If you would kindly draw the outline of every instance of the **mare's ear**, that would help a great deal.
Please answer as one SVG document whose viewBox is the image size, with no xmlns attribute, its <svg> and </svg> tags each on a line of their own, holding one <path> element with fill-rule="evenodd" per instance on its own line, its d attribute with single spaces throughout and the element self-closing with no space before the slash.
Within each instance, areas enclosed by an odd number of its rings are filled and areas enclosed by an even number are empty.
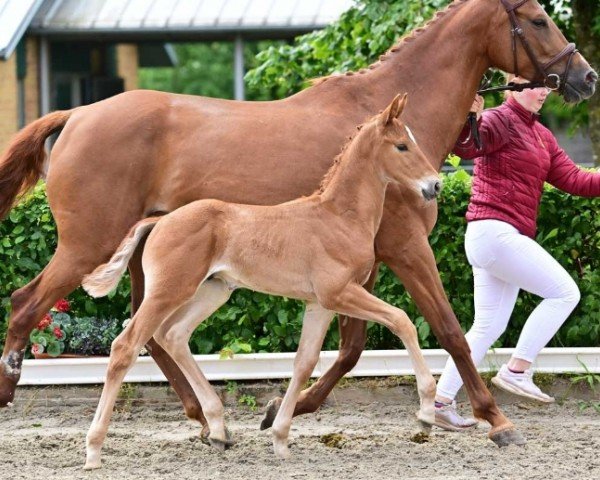
<svg viewBox="0 0 600 480">
<path fill-rule="evenodd" d="M 395 97 L 390 104 L 382 113 L 380 116 L 379 121 L 380 126 L 384 127 L 391 124 L 395 118 L 397 118 L 402 112 L 406 104 L 407 95 L 406 93 L 403 95 L 399 94 L 395 96 Z"/>
</svg>

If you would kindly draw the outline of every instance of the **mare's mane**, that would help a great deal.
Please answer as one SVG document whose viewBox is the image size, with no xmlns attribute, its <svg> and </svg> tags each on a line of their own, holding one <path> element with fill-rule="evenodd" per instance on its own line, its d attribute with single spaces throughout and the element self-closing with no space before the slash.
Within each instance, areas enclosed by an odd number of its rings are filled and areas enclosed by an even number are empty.
<svg viewBox="0 0 600 480">
<path fill-rule="evenodd" d="M 432 26 L 439 22 L 448 12 L 470 0 L 455 0 L 442 10 L 436 12 L 433 18 L 420 27 L 414 29 L 403 37 L 394 45 L 378 58 L 380 59 L 365 68 L 360 69 L 358 72 L 350 71 L 343 73 L 335 73 L 330 75 L 317 78 L 310 80 L 312 86 L 320 85 L 328 80 L 338 78 L 359 74 L 363 74 L 378 67 L 379 66 L 402 48 L 402 46 L 420 36 Z"/>
</svg>

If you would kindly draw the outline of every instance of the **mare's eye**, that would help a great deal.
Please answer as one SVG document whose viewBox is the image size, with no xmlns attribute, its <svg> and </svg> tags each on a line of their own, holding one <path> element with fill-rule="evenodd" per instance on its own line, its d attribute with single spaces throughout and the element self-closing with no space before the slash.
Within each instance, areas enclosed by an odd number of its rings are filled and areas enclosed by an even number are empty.
<svg viewBox="0 0 600 480">
<path fill-rule="evenodd" d="M 532 20 L 533 25 L 539 28 L 547 27 L 548 25 L 546 20 L 544 19 L 536 19 Z"/>
<path fill-rule="evenodd" d="M 408 151 L 408 148 L 406 144 L 399 144 L 397 145 L 396 146 L 397 150 L 403 152 Z"/>
</svg>

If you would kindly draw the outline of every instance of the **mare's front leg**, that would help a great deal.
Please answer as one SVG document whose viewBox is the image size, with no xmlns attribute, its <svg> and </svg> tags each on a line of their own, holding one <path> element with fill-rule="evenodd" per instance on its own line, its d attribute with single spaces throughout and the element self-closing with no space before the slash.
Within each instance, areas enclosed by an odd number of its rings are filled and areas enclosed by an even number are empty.
<svg viewBox="0 0 600 480">
<path fill-rule="evenodd" d="M 339 315 L 338 321 L 340 334 L 340 347 L 338 356 L 335 361 L 323 375 L 308 388 L 301 391 L 293 415 L 295 416 L 314 412 L 319 409 L 335 386 L 342 377 L 354 368 L 364 348 L 366 340 L 366 323 L 362 320 L 343 315 Z M 281 397 L 276 397 L 268 403 L 265 415 L 260 425 L 261 430 L 271 427 L 279 409 L 282 401 Z M 363 287 L 368 291 L 372 290 L 377 276 L 379 263 L 373 269 L 368 280 Z"/>
<path fill-rule="evenodd" d="M 206 442 L 209 435 L 208 424 L 202 410 L 201 405 L 193 389 L 180 368 L 167 352 L 152 338 L 145 344 L 148 351 L 163 373 L 183 403 L 185 413 L 188 418 L 199 421 L 202 424 L 201 439 Z M 128 265 L 131 281 L 131 310 L 132 316 L 136 313 L 144 298 L 144 273 L 142 267 L 141 261 L 146 238 L 143 238 L 139 243 Z"/>
<path fill-rule="evenodd" d="M 288 441 L 289 432 L 296 403 L 301 390 L 304 385 L 309 378 L 318 360 L 323 341 L 329 325 L 333 317 L 334 313 L 315 303 L 306 305 L 298 350 L 294 362 L 294 369 L 292 379 L 273 423 L 273 442 L 275 454 L 281 458 L 289 458 Z"/>
<path fill-rule="evenodd" d="M 420 222 L 412 210 L 408 212 L 399 208 L 386 208 L 380 230 L 376 239 L 376 256 L 389 266 L 402 282 L 433 331 L 441 345 L 453 358 L 462 377 L 476 417 L 485 419 L 493 426 L 488 435 L 497 445 L 522 444 L 526 441 L 500 410 L 478 373 L 470 355 L 470 349 L 444 291 L 433 253 L 427 238 L 435 220 L 424 216 Z M 433 213 L 435 215 L 435 204 L 432 204 Z M 423 209 L 423 213 L 428 214 L 427 210 Z"/>
</svg>

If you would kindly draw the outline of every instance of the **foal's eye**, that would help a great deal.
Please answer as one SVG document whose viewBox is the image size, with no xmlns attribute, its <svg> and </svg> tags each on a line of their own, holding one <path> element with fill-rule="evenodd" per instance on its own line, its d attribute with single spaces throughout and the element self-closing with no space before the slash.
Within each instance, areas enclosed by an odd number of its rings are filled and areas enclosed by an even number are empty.
<svg viewBox="0 0 600 480">
<path fill-rule="evenodd" d="M 544 19 L 536 19 L 532 20 L 533 25 L 539 28 L 547 27 L 548 25 L 546 20 Z"/>
<path fill-rule="evenodd" d="M 396 146 L 397 150 L 403 152 L 408 151 L 408 148 L 406 144 L 399 144 L 397 145 Z"/>
</svg>

